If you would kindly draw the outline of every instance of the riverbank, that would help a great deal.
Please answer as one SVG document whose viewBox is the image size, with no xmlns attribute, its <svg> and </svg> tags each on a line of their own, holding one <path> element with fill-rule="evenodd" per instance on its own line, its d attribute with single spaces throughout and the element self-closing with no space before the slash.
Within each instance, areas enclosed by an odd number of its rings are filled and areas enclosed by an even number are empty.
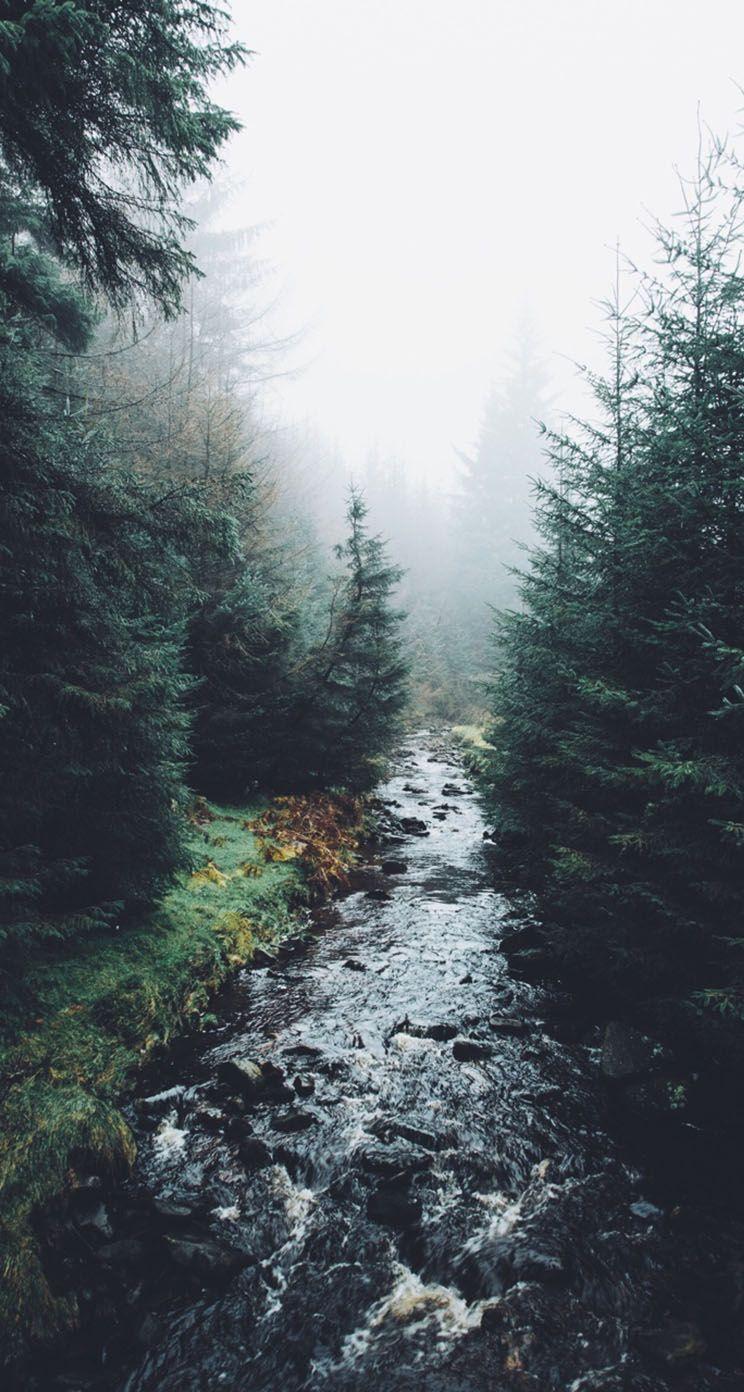
<svg viewBox="0 0 744 1392">
<path fill-rule="evenodd" d="M 301 906 L 328 896 L 344 882 L 362 836 L 362 805 L 356 800 L 316 796 L 280 799 L 240 808 L 218 807 L 199 799 L 190 810 L 190 872 L 181 877 L 150 917 L 118 934 L 102 933 L 56 956 L 48 953 L 30 970 L 24 984 L 23 1008 L 5 1024 L 0 1049 L 0 1232 L 3 1277 L 0 1295 L 0 1339 L 11 1344 L 47 1337 L 75 1323 L 75 1297 L 52 1293 L 40 1257 L 33 1213 L 75 1182 L 76 1165 L 109 1173 L 130 1168 L 137 1148 L 121 1108 L 139 1067 L 177 1035 L 209 1021 L 209 999 L 230 973 L 253 960 L 269 960 L 286 940 L 304 931 Z"/>
</svg>

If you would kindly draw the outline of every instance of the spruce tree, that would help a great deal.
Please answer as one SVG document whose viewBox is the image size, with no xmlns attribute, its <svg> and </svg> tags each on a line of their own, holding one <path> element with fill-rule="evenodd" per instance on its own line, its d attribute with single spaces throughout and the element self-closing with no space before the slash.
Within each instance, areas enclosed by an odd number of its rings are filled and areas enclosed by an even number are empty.
<svg viewBox="0 0 744 1392">
<path fill-rule="evenodd" d="M 121 306 L 149 294 L 166 314 L 174 312 L 193 261 L 183 244 L 179 190 L 209 169 L 234 121 L 207 97 L 207 80 L 238 62 L 240 51 L 224 42 L 224 16 L 209 4 L 71 2 L 8 5 L 0 29 L 0 382 L 2 501 L 0 512 L 0 753 L 3 771 L 0 799 L 1 934 L 14 964 L 30 942 L 64 936 L 105 920 L 110 923 L 152 899 L 179 861 L 189 682 L 183 673 L 182 652 L 193 587 L 187 556 L 220 526 L 191 500 L 157 496 L 115 466 L 104 431 L 75 407 L 65 353 L 85 347 L 96 313 L 77 283 Z"/>
<path fill-rule="evenodd" d="M 609 377 L 593 383 L 602 421 L 555 443 L 564 486 L 543 490 L 541 526 L 545 541 L 523 582 L 524 613 L 506 619 L 503 641 L 504 674 L 497 687 L 493 788 L 508 842 L 506 861 L 517 884 L 535 893 L 550 944 L 583 970 L 640 992 L 670 990 L 686 1001 L 705 998 L 737 1010 L 742 982 L 737 928 L 744 891 L 744 841 L 740 833 L 744 766 L 741 743 L 744 555 L 744 330 L 738 257 L 741 197 L 721 190 L 721 156 L 704 168 L 688 194 L 681 228 L 656 230 L 664 270 L 640 281 L 640 308 L 625 316 L 614 308 L 615 344 Z"/>
<path fill-rule="evenodd" d="M 381 774 L 383 758 L 399 733 L 401 717 L 406 701 L 407 666 L 402 655 L 401 625 L 404 616 L 391 601 L 401 577 L 401 570 L 387 559 L 385 542 L 367 530 L 367 507 L 360 493 L 352 489 L 347 512 L 348 536 L 335 550 L 340 569 L 333 581 L 326 634 L 313 651 L 302 675 L 302 688 L 291 712 L 287 756 L 281 775 L 285 780 L 303 779 L 318 786 L 342 786 L 358 789 L 370 788 Z"/>
<path fill-rule="evenodd" d="M 0 799 L 1 934 L 5 947 L 79 932 L 104 919 L 117 922 L 124 911 L 156 894 L 179 859 L 181 782 L 185 753 L 187 681 L 180 666 L 184 622 L 167 572 L 169 560 L 177 568 L 177 553 L 165 553 L 145 496 L 108 467 L 100 443 L 49 408 L 41 409 L 42 383 L 32 375 L 29 358 L 7 342 L 0 348 L 0 411 L 3 417 L 1 534 L 0 749 L 3 777 Z"/>
</svg>

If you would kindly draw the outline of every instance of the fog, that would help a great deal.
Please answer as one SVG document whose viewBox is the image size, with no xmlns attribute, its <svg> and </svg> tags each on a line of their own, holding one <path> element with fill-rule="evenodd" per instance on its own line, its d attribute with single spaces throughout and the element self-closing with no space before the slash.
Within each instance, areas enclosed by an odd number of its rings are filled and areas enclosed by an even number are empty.
<svg viewBox="0 0 744 1392">
<path fill-rule="evenodd" d="M 744 12 L 736 0 L 713 0 L 703 9 L 691 0 L 630 0 L 612 5 L 591 0 L 401 0 L 255 0 L 232 4 L 236 29 L 255 57 L 221 92 L 245 124 L 228 151 L 228 174 L 241 185 L 232 213 L 237 223 L 263 225 L 259 254 L 274 267 L 272 332 L 302 335 L 264 399 L 280 419 L 304 421 L 338 446 L 351 471 L 360 471 L 370 446 L 398 458 L 410 475 L 447 484 L 456 461 L 455 448 L 468 448 L 476 438 L 485 395 L 504 370 L 504 354 L 527 316 L 537 331 L 558 408 L 576 408 L 582 397 L 573 363 L 597 359 L 597 302 L 610 287 L 616 238 L 630 255 L 644 258 L 647 210 L 666 218 L 678 204 L 677 173 L 695 164 L 699 116 L 718 133 L 735 132 L 740 122 Z"/>
</svg>

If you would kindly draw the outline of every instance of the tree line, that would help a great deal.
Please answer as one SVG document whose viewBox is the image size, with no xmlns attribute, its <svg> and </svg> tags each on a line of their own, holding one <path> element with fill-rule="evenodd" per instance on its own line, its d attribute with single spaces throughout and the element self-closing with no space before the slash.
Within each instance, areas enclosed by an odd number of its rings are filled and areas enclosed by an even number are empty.
<svg viewBox="0 0 744 1392">
<path fill-rule="evenodd" d="M 39 1 L 6 5 L 0 29 L 0 466 L 0 584 L 3 592 L 0 644 L 0 933 L 6 983 L 16 986 L 24 954 L 107 925 L 118 929 L 153 902 L 184 859 L 184 811 L 194 792 L 238 802 L 256 789 L 364 788 L 373 782 L 404 705 L 406 673 L 394 592 L 401 575 L 370 525 L 364 498 L 351 492 L 346 535 L 330 557 L 310 539 L 304 547 L 271 504 L 272 478 L 257 431 L 250 338 L 249 235 L 214 232 L 205 187 L 237 122 L 209 98 L 210 85 L 247 56 L 230 38 L 225 13 L 203 0 L 78 0 L 62 5 Z"/>
</svg>

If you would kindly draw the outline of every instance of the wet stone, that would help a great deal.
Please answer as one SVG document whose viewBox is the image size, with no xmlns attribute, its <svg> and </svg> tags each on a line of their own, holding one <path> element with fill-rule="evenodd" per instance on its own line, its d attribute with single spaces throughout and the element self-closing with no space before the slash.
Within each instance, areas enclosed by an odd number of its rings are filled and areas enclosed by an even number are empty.
<svg viewBox="0 0 744 1392">
<path fill-rule="evenodd" d="M 275 1129 L 283 1133 L 294 1133 L 308 1129 L 318 1123 L 318 1118 L 314 1113 L 299 1109 L 293 1109 L 275 1114 L 272 1120 L 272 1124 Z"/>
<path fill-rule="evenodd" d="M 153 1214 L 165 1225 L 174 1226 L 185 1224 L 193 1220 L 197 1215 L 197 1211 L 192 1205 L 173 1199 L 159 1197 L 154 1199 L 152 1205 Z"/>
<path fill-rule="evenodd" d="M 363 1170 L 391 1178 L 395 1176 L 407 1177 L 426 1169 L 432 1165 L 432 1156 L 421 1148 L 400 1142 L 387 1145 L 382 1143 L 366 1145 L 359 1153 L 359 1162 Z"/>
<path fill-rule="evenodd" d="M 391 858 L 382 862 L 381 866 L 382 872 L 388 875 L 396 875 L 405 873 L 408 869 L 407 862 L 399 859 Z"/>
<path fill-rule="evenodd" d="M 422 1207 L 420 1201 L 410 1198 L 406 1193 L 394 1188 L 381 1186 L 370 1195 L 367 1202 L 367 1213 L 370 1220 L 392 1228 L 397 1231 L 408 1231 L 420 1223 L 422 1215 Z"/>
<path fill-rule="evenodd" d="M 290 1101 L 293 1095 L 292 1090 L 286 1085 L 284 1071 L 276 1065 L 269 1062 L 259 1063 L 248 1057 L 238 1057 L 221 1063 L 218 1068 L 218 1078 L 231 1088 L 238 1090 L 244 1099 L 249 1102 L 280 1101 Z"/>
<path fill-rule="evenodd" d="M 317 1046 L 304 1043 L 298 1043 L 298 1044 L 287 1046 L 283 1049 L 284 1054 L 288 1054 L 297 1057 L 302 1057 L 314 1059 L 322 1057 L 323 1053 L 322 1049 Z"/>
<path fill-rule="evenodd" d="M 409 836 L 429 836 L 429 831 L 426 822 L 421 819 L 414 817 L 407 817 L 400 820 L 400 826 L 404 833 Z"/>
<path fill-rule="evenodd" d="M 349 970 L 360 972 L 364 972 L 368 969 L 365 964 L 357 959 L 353 958 L 348 958 L 343 962 L 343 966 Z"/>
<path fill-rule="evenodd" d="M 311 1074 L 298 1074 L 293 1081 L 294 1089 L 298 1096 L 305 1098 L 309 1097 L 315 1092 L 315 1081 Z"/>
<path fill-rule="evenodd" d="M 264 1168 L 272 1163 L 272 1155 L 268 1146 L 261 1138 L 253 1136 L 247 1136 L 240 1142 L 239 1149 L 240 1158 L 247 1171 L 251 1171 Z"/>
<path fill-rule="evenodd" d="M 437 1151 L 447 1144 L 448 1138 L 436 1134 L 424 1128 L 411 1123 L 396 1121 L 389 1128 L 390 1134 L 394 1135 L 432 1152 Z"/>
<path fill-rule="evenodd" d="M 488 1022 L 490 1028 L 501 1035 L 510 1036 L 522 1036 L 530 1032 L 530 1025 L 526 1021 L 506 1016 L 494 1015 L 489 1017 Z"/>
<path fill-rule="evenodd" d="M 175 1265 L 198 1276 L 208 1282 L 218 1283 L 229 1279 L 239 1270 L 253 1261 L 251 1255 L 210 1238 L 196 1238 L 167 1236 L 165 1242 L 168 1254 Z"/>
<path fill-rule="evenodd" d="M 454 1039 L 458 1032 L 458 1028 L 455 1024 L 448 1022 L 437 1022 L 413 1021 L 406 1017 L 392 1028 L 391 1035 L 406 1034 L 412 1037 L 444 1042 Z"/>
<path fill-rule="evenodd" d="M 459 1038 L 454 1041 L 452 1049 L 453 1056 L 458 1062 L 481 1061 L 489 1058 L 493 1052 L 491 1046 L 476 1040 L 464 1038 Z"/>
</svg>

